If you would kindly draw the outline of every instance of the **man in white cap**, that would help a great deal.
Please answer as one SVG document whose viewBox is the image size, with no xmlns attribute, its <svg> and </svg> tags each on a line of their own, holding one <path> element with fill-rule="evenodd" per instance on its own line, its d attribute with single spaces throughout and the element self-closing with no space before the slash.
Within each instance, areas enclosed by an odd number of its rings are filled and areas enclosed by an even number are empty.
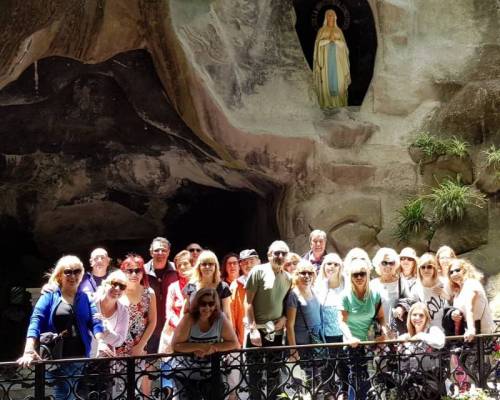
<svg viewBox="0 0 500 400">
<path fill-rule="evenodd" d="M 270 347 L 283 345 L 283 337 L 286 320 L 284 302 L 292 283 L 290 275 L 284 269 L 285 259 L 289 252 L 288 245 L 282 241 L 274 241 L 268 249 L 268 263 L 256 266 L 251 270 L 246 283 L 246 296 L 245 305 L 247 321 L 245 326 L 249 332 L 246 342 L 246 347 Z M 252 399 L 260 399 L 267 383 L 267 398 L 272 399 L 276 398 L 281 391 L 279 387 L 279 362 L 282 358 L 281 352 L 277 351 L 251 352 L 246 356 L 249 362 L 249 386 Z M 264 356 L 267 360 L 267 382 L 263 379 L 261 368 Z"/>
</svg>

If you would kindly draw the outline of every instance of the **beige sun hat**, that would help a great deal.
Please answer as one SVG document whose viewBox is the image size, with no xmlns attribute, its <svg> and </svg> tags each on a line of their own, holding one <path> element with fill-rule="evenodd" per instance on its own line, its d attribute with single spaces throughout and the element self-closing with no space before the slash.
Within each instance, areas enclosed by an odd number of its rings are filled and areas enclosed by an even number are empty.
<svg viewBox="0 0 500 400">
<path fill-rule="evenodd" d="M 399 255 L 400 258 L 403 257 L 411 258 L 418 262 L 418 258 L 416 252 L 413 248 L 409 247 L 407 247 L 402 249 Z"/>
</svg>

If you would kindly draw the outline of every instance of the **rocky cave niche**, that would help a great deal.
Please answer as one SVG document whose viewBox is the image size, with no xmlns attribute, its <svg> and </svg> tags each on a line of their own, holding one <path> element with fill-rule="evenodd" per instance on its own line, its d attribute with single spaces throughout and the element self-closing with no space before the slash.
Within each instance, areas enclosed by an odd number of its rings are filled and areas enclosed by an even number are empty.
<svg viewBox="0 0 500 400">
<path fill-rule="evenodd" d="M 269 194 L 264 198 L 256 193 L 244 190 L 234 191 L 223 190 L 187 182 L 175 192 L 174 196 L 168 199 L 168 207 L 164 221 L 165 231 L 174 244 L 174 249 L 181 249 L 192 242 L 196 242 L 213 251 L 221 257 L 228 252 L 238 252 L 245 248 L 255 248 L 264 260 L 268 245 L 279 237 L 279 233 L 276 218 L 276 207 L 277 203 L 275 194 Z"/>
<path fill-rule="evenodd" d="M 296 31 L 307 62 L 312 70 L 314 46 L 316 35 L 323 22 L 326 10 L 332 9 L 336 12 L 338 25 L 343 31 L 349 50 L 350 67 L 352 82 L 349 88 L 349 106 L 361 106 L 373 76 L 377 46 L 377 35 L 372 10 L 367 0 L 346 1 L 340 0 L 318 0 L 314 1 L 304 0 L 294 0 L 294 6 L 296 14 Z"/>
</svg>

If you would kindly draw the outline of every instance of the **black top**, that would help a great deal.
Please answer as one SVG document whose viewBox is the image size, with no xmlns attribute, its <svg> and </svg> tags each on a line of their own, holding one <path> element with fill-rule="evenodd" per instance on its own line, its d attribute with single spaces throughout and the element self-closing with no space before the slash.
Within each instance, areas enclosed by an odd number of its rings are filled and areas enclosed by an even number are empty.
<svg viewBox="0 0 500 400">
<path fill-rule="evenodd" d="M 76 325 L 76 318 L 74 313 L 73 306 L 63 301 L 57 306 L 54 316 L 54 323 L 57 333 L 60 333 L 66 330 L 68 332 L 63 337 L 63 344 L 62 357 L 64 358 L 79 357 L 85 357 L 85 348 Z"/>
</svg>

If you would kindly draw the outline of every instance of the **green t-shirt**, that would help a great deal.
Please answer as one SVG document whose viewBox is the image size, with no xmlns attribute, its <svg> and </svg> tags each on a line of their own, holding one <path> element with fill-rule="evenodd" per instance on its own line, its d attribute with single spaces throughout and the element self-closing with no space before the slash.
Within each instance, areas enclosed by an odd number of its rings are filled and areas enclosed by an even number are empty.
<svg viewBox="0 0 500 400">
<path fill-rule="evenodd" d="M 368 338 L 368 332 L 374 318 L 377 304 L 381 301 L 379 293 L 370 289 L 369 295 L 364 300 L 360 300 L 353 292 L 354 291 L 344 292 L 342 299 L 343 310 L 347 312 L 348 314 L 347 324 L 353 337 L 357 338 L 362 341 L 366 341 Z"/>
<path fill-rule="evenodd" d="M 285 271 L 275 274 L 270 264 L 266 263 L 255 267 L 250 272 L 246 285 L 246 290 L 255 293 L 253 304 L 254 315 L 256 324 L 264 324 L 269 321 L 273 321 L 279 318 L 283 315 L 284 299 L 291 286 L 291 276 Z"/>
</svg>

